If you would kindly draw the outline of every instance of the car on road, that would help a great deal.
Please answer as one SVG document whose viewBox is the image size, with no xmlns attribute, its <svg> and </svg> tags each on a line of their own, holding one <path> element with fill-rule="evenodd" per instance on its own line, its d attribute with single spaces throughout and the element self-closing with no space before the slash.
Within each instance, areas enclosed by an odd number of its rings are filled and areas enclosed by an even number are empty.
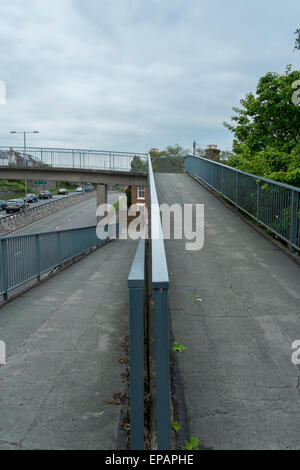
<svg viewBox="0 0 300 470">
<path fill-rule="evenodd" d="M 91 186 L 87 186 L 85 189 L 85 192 L 93 192 L 93 188 L 94 190 L 93 186 L 89 185 Z"/>
<path fill-rule="evenodd" d="M 84 192 L 84 189 L 82 187 L 78 187 L 76 190 L 76 192 Z"/>
<path fill-rule="evenodd" d="M 24 202 L 25 201 L 29 203 L 33 203 L 38 202 L 38 198 L 37 195 L 33 194 L 26 194 L 28 195 L 24 198 Z"/>
<path fill-rule="evenodd" d="M 52 193 L 51 195 L 50 191 L 44 190 L 45 191 L 40 191 L 39 196 L 40 201 L 42 199 L 52 199 Z"/>
<path fill-rule="evenodd" d="M 64 188 L 60 188 L 62 189 L 59 189 L 58 194 L 61 195 L 68 195 L 68 190 Z"/>
<path fill-rule="evenodd" d="M 13 199 L 6 202 L 6 212 L 7 214 L 11 213 L 24 211 L 28 206 L 28 203 L 21 199 Z"/>
<path fill-rule="evenodd" d="M 0 200 L 0 210 L 2 211 L 6 209 L 6 201 L 2 200 Z"/>
</svg>

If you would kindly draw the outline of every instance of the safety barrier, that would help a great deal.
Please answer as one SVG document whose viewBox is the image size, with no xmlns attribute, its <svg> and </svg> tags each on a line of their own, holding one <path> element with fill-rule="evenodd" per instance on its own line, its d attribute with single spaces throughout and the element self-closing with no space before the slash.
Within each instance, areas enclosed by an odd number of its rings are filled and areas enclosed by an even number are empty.
<svg viewBox="0 0 300 470">
<path fill-rule="evenodd" d="M 253 175 L 236 169 L 204 158 L 192 156 L 185 157 L 185 171 L 193 175 L 218 192 L 224 197 L 234 204 L 238 208 L 256 220 L 256 222 L 267 228 L 278 237 L 288 243 L 292 252 L 296 250 L 300 250 L 300 188 L 298 188 Z"/>
</svg>

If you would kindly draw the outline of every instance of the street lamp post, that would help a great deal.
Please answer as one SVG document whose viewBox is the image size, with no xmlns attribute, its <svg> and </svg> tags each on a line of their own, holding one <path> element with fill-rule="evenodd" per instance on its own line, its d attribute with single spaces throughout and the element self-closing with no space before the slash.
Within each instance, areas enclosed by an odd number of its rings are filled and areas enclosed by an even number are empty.
<svg viewBox="0 0 300 470">
<path fill-rule="evenodd" d="M 40 132 L 38 131 L 12 131 L 9 133 L 14 134 L 23 134 L 24 138 L 24 144 L 23 159 L 25 166 L 27 166 L 26 149 L 26 134 L 37 134 Z M 25 179 L 25 201 L 27 204 L 27 179 Z"/>
</svg>

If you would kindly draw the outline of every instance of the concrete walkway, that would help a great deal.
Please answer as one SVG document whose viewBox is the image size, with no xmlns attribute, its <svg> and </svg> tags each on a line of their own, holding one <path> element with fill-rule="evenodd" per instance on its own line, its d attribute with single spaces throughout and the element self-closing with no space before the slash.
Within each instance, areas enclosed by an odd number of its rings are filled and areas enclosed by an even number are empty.
<svg viewBox="0 0 300 470">
<path fill-rule="evenodd" d="M 300 371 L 291 361 L 293 341 L 300 340 L 300 269 L 287 255 L 251 228 L 199 184 L 187 175 L 156 175 L 160 203 L 175 204 L 196 203 L 205 204 L 205 247 L 199 252 L 188 252 L 184 250 L 185 241 L 167 241 L 166 246 L 171 285 L 170 294 L 170 308 L 174 339 L 188 348 L 185 352 L 178 354 L 179 369 L 183 384 L 189 421 L 181 423 L 185 435 L 198 437 L 202 447 L 217 449 L 300 449 Z M 199 296 L 203 301 L 190 300 L 190 296 Z M 182 411 L 184 403 L 178 404 Z"/>
<path fill-rule="evenodd" d="M 128 333 L 128 302 L 127 279 L 136 248 L 136 242 L 118 240 L 103 247 L 74 265 L 0 309 L 0 339 L 6 342 L 8 353 L 7 365 L 0 368 L 0 449 L 120 449 L 118 438 L 120 419 L 120 407 L 109 403 L 117 393 L 124 394 L 125 386 L 121 375 L 127 371 L 120 361 L 127 355 L 122 346 Z"/>
</svg>

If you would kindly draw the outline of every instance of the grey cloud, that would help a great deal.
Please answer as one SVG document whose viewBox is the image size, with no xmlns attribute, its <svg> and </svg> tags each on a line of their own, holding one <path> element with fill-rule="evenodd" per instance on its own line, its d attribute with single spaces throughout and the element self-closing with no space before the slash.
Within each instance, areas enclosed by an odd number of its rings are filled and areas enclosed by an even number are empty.
<svg viewBox="0 0 300 470">
<path fill-rule="evenodd" d="M 203 144 L 215 143 L 224 148 L 230 148 L 231 136 L 221 123 L 230 119 L 232 109 L 247 92 L 254 91 L 259 77 L 269 71 L 282 72 L 288 62 L 299 68 L 299 54 L 293 54 L 293 32 L 298 26 L 300 7 L 297 0 L 240 2 L 235 0 L 167 0 L 163 2 L 156 0 L 85 0 L 2 0 L 0 7 L 0 80 L 5 81 L 7 89 L 7 104 L 0 106 L 0 140 L 2 145 L 17 143 L 8 131 L 39 128 L 41 135 L 32 137 L 31 144 L 50 146 L 113 148 L 120 150 L 146 151 L 152 146 L 162 146 L 178 142 L 190 148 L 194 137 Z"/>
</svg>

